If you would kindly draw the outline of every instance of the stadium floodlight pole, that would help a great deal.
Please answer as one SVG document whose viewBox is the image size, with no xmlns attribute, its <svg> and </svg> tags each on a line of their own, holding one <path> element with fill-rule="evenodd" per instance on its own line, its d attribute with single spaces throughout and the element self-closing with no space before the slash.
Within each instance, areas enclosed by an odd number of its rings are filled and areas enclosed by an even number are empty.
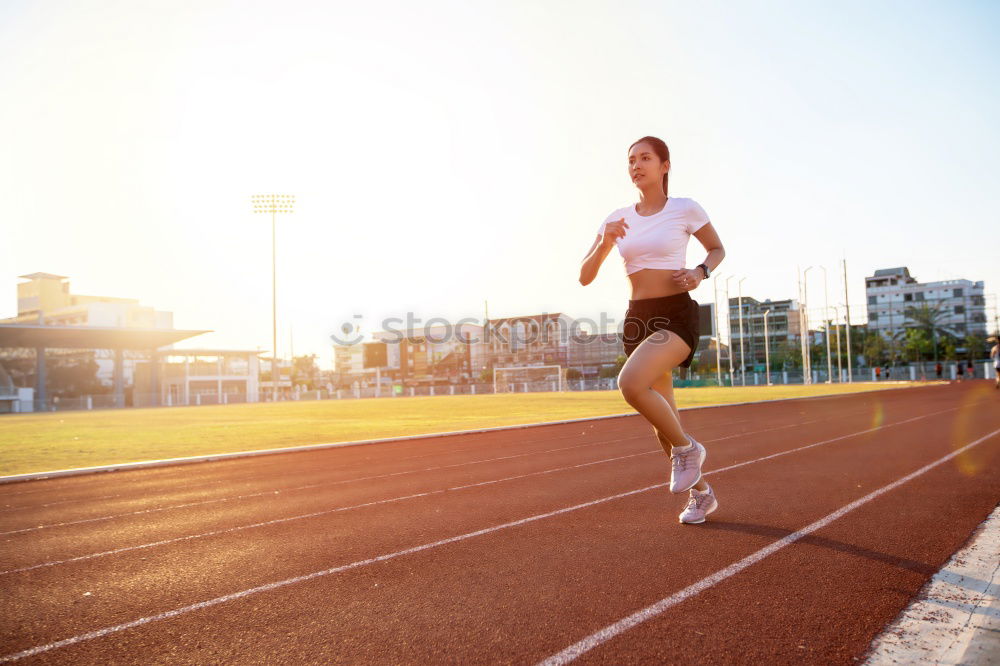
<svg viewBox="0 0 1000 666">
<path fill-rule="evenodd" d="M 736 276 L 730 274 L 725 281 L 726 307 L 726 320 L 727 338 L 729 342 L 729 363 L 730 385 L 734 387 L 733 358 L 732 331 L 731 326 L 731 309 L 729 293 L 729 281 Z"/>
<path fill-rule="evenodd" d="M 767 318 L 771 311 L 770 308 L 763 313 L 764 333 L 765 349 L 766 371 L 766 380 L 768 386 L 772 385 L 771 380 L 769 357 L 769 342 Z"/>
<path fill-rule="evenodd" d="M 828 378 L 826 383 L 832 383 L 832 362 L 829 335 L 830 328 L 828 292 L 827 283 L 827 271 L 824 266 L 820 266 L 823 272 L 824 278 L 824 313 L 826 349 L 828 368 Z"/>
<path fill-rule="evenodd" d="M 251 196 L 254 213 L 270 213 L 272 218 L 272 332 L 273 354 L 271 372 L 272 394 L 272 401 L 276 403 L 278 394 L 278 379 L 276 329 L 276 214 L 281 213 L 293 213 L 295 196 L 291 195 L 266 194 Z"/>
<path fill-rule="evenodd" d="M 717 383 L 720 388 L 722 386 L 721 371 L 721 333 L 719 329 L 719 317 L 718 294 L 717 282 L 719 277 L 717 274 L 713 279 L 714 316 L 717 364 Z"/>
<path fill-rule="evenodd" d="M 745 374 L 744 341 L 742 298 L 742 283 L 746 278 L 745 276 L 738 281 L 738 318 L 739 324 L 740 346 L 741 385 L 746 387 Z"/>
<path fill-rule="evenodd" d="M 850 313 L 849 307 L 848 284 L 846 266 L 846 258 L 842 260 L 844 284 L 845 308 L 846 343 L 847 353 L 847 361 L 848 383 L 853 383 L 852 368 L 853 362 L 851 340 Z"/>
</svg>

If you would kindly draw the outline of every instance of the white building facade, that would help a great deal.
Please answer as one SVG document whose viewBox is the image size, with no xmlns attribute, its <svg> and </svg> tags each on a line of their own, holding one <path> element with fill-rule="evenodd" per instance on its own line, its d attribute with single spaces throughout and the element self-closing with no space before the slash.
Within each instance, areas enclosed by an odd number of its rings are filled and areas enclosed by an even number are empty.
<svg viewBox="0 0 1000 666">
<path fill-rule="evenodd" d="M 869 329 L 889 338 L 912 326 L 914 322 L 906 314 L 908 308 L 925 305 L 940 308 L 939 325 L 958 339 L 964 339 L 968 334 L 987 337 L 987 323 L 984 290 L 984 282 L 959 279 L 922 283 L 913 278 L 905 266 L 876 270 L 874 275 L 865 278 Z"/>
</svg>

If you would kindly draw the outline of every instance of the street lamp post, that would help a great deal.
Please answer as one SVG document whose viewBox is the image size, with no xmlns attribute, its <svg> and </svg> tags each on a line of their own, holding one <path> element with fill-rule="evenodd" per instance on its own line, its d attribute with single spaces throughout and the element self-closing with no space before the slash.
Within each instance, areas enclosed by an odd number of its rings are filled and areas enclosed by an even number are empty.
<svg viewBox="0 0 1000 666">
<path fill-rule="evenodd" d="M 828 366 L 828 378 L 826 383 L 832 383 L 832 362 L 829 337 L 830 328 L 829 311 L 827 280 L 827 271 L 824 266 L 821 267 L 824 277 L 824 313 L 826 350 Z"/>
<path fill-rule="evenodd" d="M 769 357 L 769 342 L 767 318 L 771 311 L 770 308 L 763 313 L 765 351 L 766 369 L 766 380 L 768 386 L 772 385 L 771 379 Z"/>
<path fill-rule="evenodd" d="M 846 349 L 847 347 L 847 362 L 848 384 L 853 382 L 852 370 L 853 360 L 851 342 L 851 332 L 850 317 L 849 300 L 847 284 L 846 259 L 842 260 L 843 267 L 844 287 L 845 309 Z"/>
<path fill-rule="evenodd" d="M 839 306 L 834 306 L 835 317 L 837 322 L 836 325 L 836 345 L 838 365 L 838 382 L 842 382 L 843 380 L 842 360 L 841 356 L 840 333 L 840 325 Z"/>
<path fill-rule="evenodd" d="M 800 309 L 800 320 L 801 350 L 803 362 L 803 384 L 811 384 L 811 364 L 809 340 L 808 307 L 808 292 L 807 281 L 808 271 L 814 267 L 809 265 L 802 273 L 802 280 L 800 288 L 802 301 Z"/>
<path fill-rule="evenodd" d="M 293 213 L 295 196 L 291 195 L 267 194 L 265 195 L 255 195 L 251 197 L 253 205 L 254 213 L 270 213 L 272 218 L 272 333 L 273 353 L 271 373 L 272 387 L 272 401 L 277 401 L 278 385 L 276 326 L 276 214 L 281 213 Z"/>
<path fill-rule="evenodd" d="M 729 342 L 729 364 L 730 382 L 731 386 L 734 385 L 733 364 L 733 349 L 731 331 L 731 322 L 730 309 L 731 311 L 729 292 L 729 281 L 735 277 L 731 275 L 726 278 L 725 285 L 726 307 L 727 338 Z"/>
<path fill-rule="evenodd" d="M 721 371 L 721 334 L 719 324 L 719 315 L 718 296 L 717 281 L 719 276 L 717 274 L 713 279 L 713 293 L 715 316 L 714 315 L 717 364 L 717 383 L 720 388 L 722 386 Z"/>
<path fill-rule="evenodd" d="M 740 346 L 741 385 L 746 386 L 745 375 L 744 341 L 744 338 L 742 300 L 742 283 L 746 278 L 745 276 L 738 281 L 738 318 L 739 324 Z"/>
</svg>

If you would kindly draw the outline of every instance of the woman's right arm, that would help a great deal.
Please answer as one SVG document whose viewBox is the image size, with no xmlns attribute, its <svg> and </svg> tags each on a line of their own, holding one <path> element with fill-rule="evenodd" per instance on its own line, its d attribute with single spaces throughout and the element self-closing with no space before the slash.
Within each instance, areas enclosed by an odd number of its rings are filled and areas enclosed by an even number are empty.
<svg viewBox="0 0 1000 666">
<path fill-rule="evenodd" d="M 603 224 L 594 243 L 583 261 L 579 281 L 585 287 L 594 280 L 602 263 L 615 245 L 618 239 L 625 237 L 628 226 L 623 217 L 616 220 L 608 221 Z"/>
<path fill-rule="evenodd" d="M 601 242 L 606 236 L 598 235 L 583 261 L 581 268 L 579 280 L 581 285 L 585 286 L 591 283 L 596 277 L 600 267 L 614 246 L 613 237 L 609 243 Z"/>
</svg>

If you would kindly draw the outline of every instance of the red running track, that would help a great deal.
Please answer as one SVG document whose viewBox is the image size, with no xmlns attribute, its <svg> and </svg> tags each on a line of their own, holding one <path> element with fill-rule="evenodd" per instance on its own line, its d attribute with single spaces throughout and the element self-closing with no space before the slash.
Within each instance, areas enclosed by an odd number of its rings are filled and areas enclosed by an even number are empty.
<svg viewBox="0 0 1000 666">
<path fill-rule="evenodd" d="M 31 482 L 0 487 L 1 661 L 80 664 L 108 662 L 179 663 L 567 663 L 745 663 L 750 661 L 852 663 L 1000 501 L 1000 394 L 986 381 L 683 412 L 684 426 L 709 448 L 705 470 L 721 504 L 702 526 L 677 524 L 686 497 L 667 492 L 668 463 L 647 423 L 639 416 Z"/>
</svg>

